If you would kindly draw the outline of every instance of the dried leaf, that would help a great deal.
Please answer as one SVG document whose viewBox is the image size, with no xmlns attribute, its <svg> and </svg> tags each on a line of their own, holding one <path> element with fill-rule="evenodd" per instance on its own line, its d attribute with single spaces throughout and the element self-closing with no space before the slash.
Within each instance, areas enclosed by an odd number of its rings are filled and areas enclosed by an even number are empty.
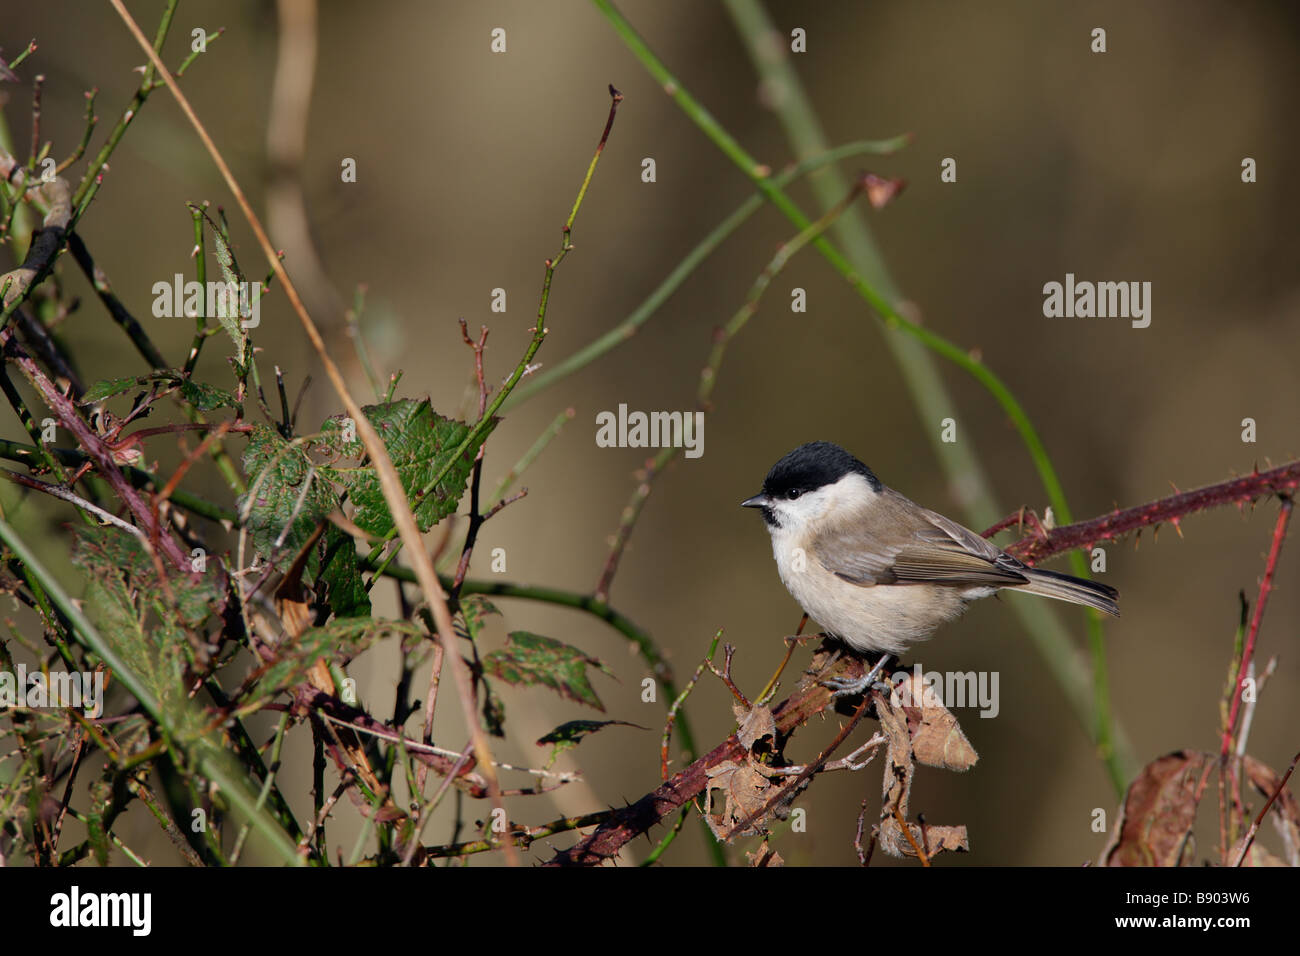
<svg viewBox="0 0 1300 956">
<path fill-rule="evenodd" d="M 1128 788 L 1111 841 L 1103 852 L 1101 862 L 1107 866 L 1177 866 L 1191 864 L 1194 848 L 1192 832 L 1196 814 L 1195 792 L 1209 755 L 1194 751 L 1177 751 L 1161 757 L 1147 765 Z"/>
<path fill-rule="evenodd" d="M 888 701 L 878 693 L 874 695 L 880 725 L 887 738 L 886 764 L 882 784 L 882 805 L 880 823 L 876 828 L 879 846 L 886 852 L 897 857 L 903 856 L 907 842 L 895 820 L 896 812 L 906 820 L 911 783 L 914 772 L 910 737 L 905 716 L 900 706 L 896 709 L 897 695 L 893 693 Z"/>
<path fill-rule="evenodd" d="M 768 842 L 765 838 L 761 845 L 754 851 L 746 851 L 745 855 L 751 867 L 758 868 L 785 867 L 785 862 L 779 853 L 769 846 Z"/>
<path fill-rule="evenodd" d="M 738 703 L 733 703 L 733 709 L 738 721 L 737 738 L 746 750 L 752 750 L 756 743 L 765 738 L 776 739 L 776 725 L 771 709 L 765 705 L 754 705 L 747 709 Z"/>
<path fill-rule="evenodd" d="M 964 825 L 942 826 L 911 824 L 907 825 L 913 840 L 909 841 L 893 816 L 882 819 L 877 830 L 877 838 L 879 845 L 893 856 L 917 858 L 917 847 L 930 859 L 939 852 L 969 852 L 969 843 L 967 829 Z"/>
<path fill-rule="evenodd" d="M 904 707 L 896 688 L 887 701 L 878 693 L 874 695 L 880 725 L 887 738 L 887 760 L 882 783 L 882 806 L 880 820 L 875 829 L 878 844 L 884 852 L 896 857 L 917 857 L 913 842 L 929 857 L 944 850 L 965 852 L 970 850 L 966 826 L 943 826 L 908 824 L 906 834 L 898 822 L 906 819 L 915 766 L 912 733 L 909 729 L 909 711 L 917 711 L 918 740 L 923 730 L 927 737 L 926 746 L 931 748 L 930 757 L 941 761 L 947 749 L 959 754 L 961 748 L 951 742 L 955 724 L 946 731 L 938 713 L 930 714 L 932 724 L 925 723 L 921 712 L 939 711 L 952 717 L 942 706 L 918 694 L 910 699 L 923 701 L 923 708 Z M 959 729 L 954 729 L 963 744 L 970 749 Z M 944 766 L 943 762 L 929 763 L 934 766 Z"/>
<path fill-rule="evenodd" d="M 1255 841 L 1251 845 L 1242 864 L 1243 867 L 1288 867 L 1287 863 L 1279 858 Z M 1227 857 L 1230 864 L 1234 865 L 1240 856 L 1248 836 L 1244 835 L 1229 850 Z"/>
<path fill-rule="evenodd" d="M 763 832 L 765 819 L 759 816 L 744 830 L 735 829 L 743 822 L 761 811 L 771 795 L 773 782 L 753 758 L 747 758 L 744 763 L 728 760 L 708 770 L 709 782 L 706 787 L 706 801 L 704 818 L 718 840 L 728 840 L 738 836 Z M 712 796 L 714 790 L 722 790 L 725 800 L 721 815 L 712 814 Z"/>
<path fill-rule="evenodd" d="M 1247 779 L 1266 800 L 1277 791 L 1278 795 L 1271 808 L 1269 815 L 1282 841 L 1288 865 L 1295 867 L 1300 866 L 1300 804 L 1290 790 L 1281 788 L 1281 778 L 1273 769 L 1254 758 L 1247 755 L 1244 759 L 1244 768 Z M 1235 860 L 1235 855 L 1229 858 Z"/>
<path fill-rule="evenodd" d="M 962 731 L 955 716 L 948 710 L 932 691 L 927 692 L 922 678 L 912 673 L 898 686 L 902 699 L 918 702 L 920 706 L 904 706 L 912 739 L 912 752 L 918 762 L 924 765 L 961 772 L 969 769 L 978 761 L 978 755 Z"/>
</svg>

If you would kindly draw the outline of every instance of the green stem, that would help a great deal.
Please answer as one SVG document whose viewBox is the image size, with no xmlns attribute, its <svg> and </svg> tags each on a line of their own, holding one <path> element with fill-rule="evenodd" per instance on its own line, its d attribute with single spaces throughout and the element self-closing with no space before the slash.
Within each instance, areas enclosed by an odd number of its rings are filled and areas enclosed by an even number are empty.
<svg viewBox="0 0 1300 956">
<path fill-rule="evenodd" d="M 0 458 L 35 465 L 43 464 L 40 452 L 45 451 L 64 464 L 78 465 L 90 460 L 88 455 L 78 450 L 30 446 L 6 439 L 0 439 Z M 238 516 L 234 511 L 223 508 L 200 497 L 177 489 L 169 497 L 170 502 L 193 513 L 217 522 L 238 522 Z M 122 467 L 123 472 L 133 487 L 159 490 L 166 484 L 149 471 L 133 467 Z"/>
<path fill-rule="evenodd" d="M 535 376 L 526 384 L 517 389 L 501 408 L 506 411 L 586 366 L 632 337 L 720 245 L 765 204 L 761 193 L 749 197 L 692 249 L 636 309 L 621 321 L 588 345 L 561 362 Z M 802 161 L 775 176 L 772 181 L 781 188 L 807 174 L 842 159 L 864 154 L 891 154 L 906 145 L 910 138 L 905 135 L 883 140 L 857 141 L 826 151 Z"/>
</svg>

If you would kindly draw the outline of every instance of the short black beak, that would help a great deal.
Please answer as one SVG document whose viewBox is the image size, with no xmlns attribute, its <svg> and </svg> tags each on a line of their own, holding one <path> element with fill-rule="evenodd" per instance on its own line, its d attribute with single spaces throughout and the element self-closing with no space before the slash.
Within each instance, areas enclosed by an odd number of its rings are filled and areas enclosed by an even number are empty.
<svg viewBox="0 0 1300 956">
<path fill-rule="evenodd" d="M 760 508 L 767 507 L 770 501 L 767 495 L 761 493 L 747 499 L 741 503 L 741 507 Z"/>
</svg>

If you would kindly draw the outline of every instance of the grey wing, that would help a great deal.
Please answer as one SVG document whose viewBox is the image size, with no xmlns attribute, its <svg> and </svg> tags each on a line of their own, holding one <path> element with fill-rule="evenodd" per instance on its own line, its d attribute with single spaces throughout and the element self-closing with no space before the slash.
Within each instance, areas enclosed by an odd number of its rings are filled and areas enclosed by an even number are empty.
<svg viewBox="0 0 1300 956">
<path fill-rule="evenodd" d="M 887 487 L 872 505 L 868 521 L 849 521 L 827 534 L 820 535 L 813 552 L 822 565 L 842 579 L 860 585 L 935 583 L 956 586 L 1012 586 L 1028 582 L 1021 563 L 978 535 L 938 514 L 915 504 Z"/>
</svg>

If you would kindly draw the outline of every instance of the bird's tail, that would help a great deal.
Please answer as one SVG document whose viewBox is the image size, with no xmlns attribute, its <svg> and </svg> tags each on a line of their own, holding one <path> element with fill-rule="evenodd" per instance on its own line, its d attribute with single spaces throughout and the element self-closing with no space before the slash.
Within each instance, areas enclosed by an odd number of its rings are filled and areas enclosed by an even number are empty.
<svg viewBox="0 0 1300 956">
<path fill-rule="evenodd" d="M 1118 618 L 1120 614 L 1117 602 L 1119 591 L 1111 586 L 1053 571 L 1035 568 L 1022 571 L 1029 579 L 1027 585 L 1021 585 L 1016 589 L 1048 597 L 1089 606 Z"/>
</svg>

